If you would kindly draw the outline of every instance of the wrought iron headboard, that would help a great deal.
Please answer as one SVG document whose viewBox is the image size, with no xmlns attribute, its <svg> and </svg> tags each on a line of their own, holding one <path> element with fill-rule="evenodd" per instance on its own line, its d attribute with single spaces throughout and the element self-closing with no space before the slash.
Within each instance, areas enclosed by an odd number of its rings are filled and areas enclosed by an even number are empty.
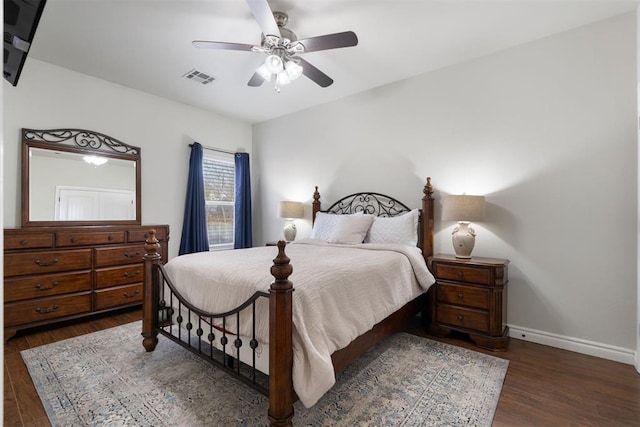
<svg viewBox="0 0 640 427">
<path fill-rule="evenodd" d="M 383 194 L 372 192 L 360 192 L 344 197 L 336 202 L 323 212 L 337 214 L 352 214 L 360 212 L 382 217 L 393 217 L 412 210 L 401 202 L 389 196 Z"/>
</svg>

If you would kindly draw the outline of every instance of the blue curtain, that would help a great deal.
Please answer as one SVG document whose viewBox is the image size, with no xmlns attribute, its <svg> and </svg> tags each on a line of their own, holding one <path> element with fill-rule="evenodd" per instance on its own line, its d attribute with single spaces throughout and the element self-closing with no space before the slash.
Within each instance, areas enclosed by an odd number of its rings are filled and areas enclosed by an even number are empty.
<svg viewBox="0 0 640 427">
<path fill-rule="evenodd" d="M 203 148 L 201 144 L 195 142 L 192 146 L 190 158 L 188 183 L 181 240 L 179 251 L 179 255 L 205 251 L 209 250 L 207 226 L 207 218 L 205 206 L 204 184 L 203 177 Z"/>
<path fill-rule="evenodd" d="M 252 248 L 251 205 L 250 170 L 249 159 L 249 153 L 237 153 L 234 155 L 235 161 L 235 213 L 234 217 L 235 221 L 234 249 L 245 248 Z"/>
</svg>

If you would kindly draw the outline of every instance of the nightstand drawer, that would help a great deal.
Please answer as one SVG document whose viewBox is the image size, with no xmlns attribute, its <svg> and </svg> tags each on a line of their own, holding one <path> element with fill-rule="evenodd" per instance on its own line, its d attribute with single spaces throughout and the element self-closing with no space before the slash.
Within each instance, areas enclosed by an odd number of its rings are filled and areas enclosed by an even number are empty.
<svg viewBox="0 0 640 427">
<path fill-rule="evenodd" d="M 437 321 L 443 324 L 474 330 L 487 333 L 489 332 L 489 314 L 486 312 L 447 305 L 442 305 L 438 306 L 437 313 Z"/>
<path fill-rule="evenodd" d="M 458 265 L 451 265 L 439 263 L 436 262 L 433 274 L 439 279 L 486 285 L 490 285 L 493 283 L 491 269 L 486 268 Z"/>
<path fill-rule="evenodd" d="M 439 282 L 437 285 L 437 301 L 451 304 L 460 305 L 488 310 L 489 308 L 489 289 L 484 288 L 456 285 Z"/>
</svg>

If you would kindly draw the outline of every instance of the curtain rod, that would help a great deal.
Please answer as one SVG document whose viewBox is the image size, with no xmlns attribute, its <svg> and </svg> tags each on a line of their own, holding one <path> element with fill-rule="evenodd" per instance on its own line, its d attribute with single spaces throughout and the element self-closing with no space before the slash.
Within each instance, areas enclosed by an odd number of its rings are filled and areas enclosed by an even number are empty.
<svg viewBox="0 0 640 427">
<path fill-rule="evenodd" d="M 205 149 L 220 152 L 235 155 L 236 153 L 232 151 L 216 148 L 206 146 L 202 145 L 203 149 Z M 192 148 L 193 144 L 188 144 L 190 148 L 191 146 Z"/>
</svg>

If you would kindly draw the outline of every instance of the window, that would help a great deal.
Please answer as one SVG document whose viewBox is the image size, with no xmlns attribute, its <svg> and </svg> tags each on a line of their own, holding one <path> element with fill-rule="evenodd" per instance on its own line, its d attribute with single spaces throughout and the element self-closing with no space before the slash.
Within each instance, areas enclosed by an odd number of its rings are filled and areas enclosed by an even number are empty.
<svg viewBox="0 0 640 427">
<path fill-rule="evenodd" d="M 210 250 L 233 249 L 234 245 L 234 222 L 235 200 L 235 167 L 233 154 L 229 154 L 205 150 L 203 157 L 203 173 L 208 235 Z"/>
</svg>

